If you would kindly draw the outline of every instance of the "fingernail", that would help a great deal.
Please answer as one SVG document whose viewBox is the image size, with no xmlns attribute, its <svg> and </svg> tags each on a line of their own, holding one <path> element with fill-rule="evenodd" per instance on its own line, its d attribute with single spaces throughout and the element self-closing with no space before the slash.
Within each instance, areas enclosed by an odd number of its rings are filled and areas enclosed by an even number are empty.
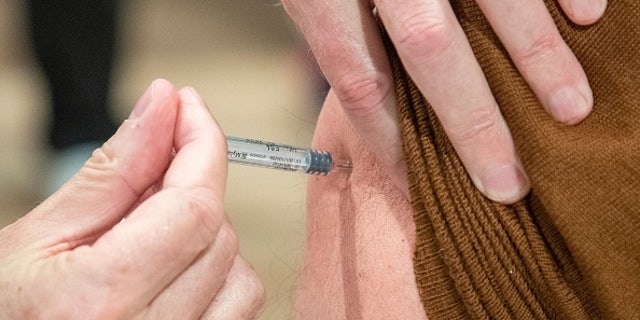
<svg viewBox="0 0 640 320">
<path fill-rule="evenodd" d="M 596 22 L 603 14 L 606 9 L 607 4 L 607 0 L 600 0 L 596 1 L 589 1 L 585 2 L 573 1 L 569 1 L 570 10 L 573 14 L 573 20 L 578 23 L 585 24 L 590 24 Z"/>
<path fill-rule="evenodd" d="M 590 89 L 588 89 L 588 99 L 577 90 L 571 87 L 564 87 L 552 94 L 547 105 L 548 110 L 556 121 L 567 124 L 576 124 L 583 120 L 590 112 L 592 108 L 592 95 Z"/>
<path fill-rule="evenodd" d="M 485 172 L 480 181 L 481 185 L 480 188 L 485 194 L 489 198 L 495 201 L 507 204 L 511 204 L 521 199 L 529 190 L 529 182 L 525 174 L 518 166 L 512 165 L 502 165 L 504 166 L 493 167 Z"/>
<path fill-rule="evenodd" d="M 134 120 L 140 118 L 144 113 L 147 108 L 151 103 L 154 94 L 155 86 L 157 80 L 154 80 L 146 90 L 136 104 L 134 108 L 128 118 L 130 120 Z"/>
<path fill-rule="evenodd" d="M 207 108 L 206 104 L 202 98 L 197 92 L 196 90 L 190 87 L 188 87 L 186 91 L 186 94 L 182 97 L 184 103 L 190 104 Z"/>
</svg>

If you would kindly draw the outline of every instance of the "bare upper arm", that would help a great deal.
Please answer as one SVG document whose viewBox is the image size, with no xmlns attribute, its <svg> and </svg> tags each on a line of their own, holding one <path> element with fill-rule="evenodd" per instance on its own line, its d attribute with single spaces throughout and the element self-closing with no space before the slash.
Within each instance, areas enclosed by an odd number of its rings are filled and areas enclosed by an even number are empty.
<svg viewBox="0 0 640 320">
<path fill-rule="evenodd" d="M 350 159 L 354 167 L 351 173 L 339 173 L 324 177 L 311 177 L 309 183 L 307 201 L 307 239 L 305 257 L 295 307 L 295 318 L 370 319 L 426 319 L 418 294 L 413 271 L 413 257 L 415 242 L 415 233 L 411 207 L 407 201 L 393 185 L 387 175 L 349 124 L 335 96 L 330 92 L 318 122 L 313 147 L 332 151 Z"/>
</svg>

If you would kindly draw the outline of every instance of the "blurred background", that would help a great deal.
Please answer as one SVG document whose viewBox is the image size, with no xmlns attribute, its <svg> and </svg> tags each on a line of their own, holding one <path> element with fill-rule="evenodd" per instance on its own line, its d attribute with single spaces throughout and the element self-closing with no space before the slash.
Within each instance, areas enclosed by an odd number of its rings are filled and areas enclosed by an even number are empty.
<svg viewBox="0 0 640 320">
<path fill-rule="evenodd" d="M 179 87 L 189 85 L 195 87 L 207 102 L 218 122 L 227 134 L 305 146 L 309 145 L 321 103 L 322 85 L 309 53 L 294 26 L 277 0 L 231 0 L 199 1 L 139 0 L 119 3 L 114 23 L 116 30 L 115 53 L 108 97 L 109 115 L 118 123 L 128 115 L 135 102 L 154 78 L 164 77 Z M 46 192 L 47 181 L 64 151 L 52 148 L 48 139 L 52 113 L 50 87 L 34 49 L 29 5 L 23 0 L 0 0 L 0 150 L 0 227 L 11 223 L 41 202 Z M 263 280 L 267 291 L 266 307 L 260 319 L 283 319 L 288 317 L 303 247 L 306 176 L 231 165 L 229 172 L 226 209 L 239 238 L 241 253 L 254 267 Z"/>
</svg>

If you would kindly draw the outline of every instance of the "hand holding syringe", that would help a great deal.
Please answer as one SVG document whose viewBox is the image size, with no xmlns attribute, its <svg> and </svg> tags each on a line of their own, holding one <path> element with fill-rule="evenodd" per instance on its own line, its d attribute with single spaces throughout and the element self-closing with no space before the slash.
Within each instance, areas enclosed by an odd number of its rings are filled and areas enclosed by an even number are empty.
<svg viewBox="0 0 640 320">
<path fill-rule="evenodd" d="M 326 175 L 337 169 L 344 169 L 348 170 L 352 168 L 351 162 L 334 158 L 331 153 L 312 149 L 295 147 L 288 145 L 246 138 L 231 137 L 227 137 L 228 155 L 229 162 L 233 163 L 281 170 L 295 172 L 300 172 L 310 174 L 319 174 Z"/>
</svg>

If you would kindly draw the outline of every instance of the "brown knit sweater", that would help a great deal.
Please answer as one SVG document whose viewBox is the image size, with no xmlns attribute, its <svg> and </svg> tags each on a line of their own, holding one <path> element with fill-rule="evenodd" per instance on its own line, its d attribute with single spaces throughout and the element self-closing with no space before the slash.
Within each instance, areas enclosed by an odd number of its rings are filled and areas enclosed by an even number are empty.
<svg viewBox="0 0 640 320">
<path fill-rule="evenodd" d="M 583 319 L 587 318 L 640 319 L 640 0 L 611 0 L 603 19 L 592 27 L 580 27 L 573 24 L 563 15 L 555 1 L 546 0 L 561 33 L 584 67 L 594 93 L 595 105 L 593 112 L 583 123 L 571 127 L 556 123 L 544 110 L 519 74 L 473 0 L 458 0 L 451 3 L 471 43 L 512 132 L 520 156 L 532 183 L 532 192 L 525 200 L 512 206 L 499 205 L 484 198 L 474 187 L 429 105 L 409 79 L 397 58 L 391 53 L 399 102 L 399 111 L 417 230 L 417 244 L 414 261 L 416 277 L 424 307 L 430 319 L 483 318 L 503 319 L 507 318 L 526 319 L 530 318 Z"/>
</svg>

